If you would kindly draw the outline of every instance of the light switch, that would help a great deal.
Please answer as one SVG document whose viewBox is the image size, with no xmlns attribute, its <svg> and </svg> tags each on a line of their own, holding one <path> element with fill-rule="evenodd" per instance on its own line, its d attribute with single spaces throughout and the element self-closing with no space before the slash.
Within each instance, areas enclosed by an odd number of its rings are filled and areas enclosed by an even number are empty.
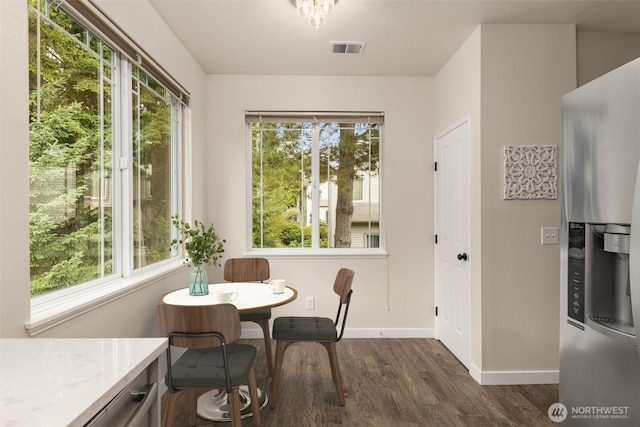
<svg viewBox="0 0 640 427">
<path fill-rule="evenodd" d="M 555 245 L 559 244 L 558 227 L 541 227 L 541 245 Z"/>
</svg>

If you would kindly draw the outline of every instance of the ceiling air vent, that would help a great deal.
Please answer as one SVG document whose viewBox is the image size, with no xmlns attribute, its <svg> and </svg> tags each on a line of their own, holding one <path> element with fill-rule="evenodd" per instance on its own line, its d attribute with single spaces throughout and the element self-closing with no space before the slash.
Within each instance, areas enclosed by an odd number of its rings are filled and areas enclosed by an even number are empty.
<svg viewBox="0 0 640 427">
<path fill-rule="evenodd" d="M 338 55 L 362 55 L 366 42 L 359 42 L 351 41 L 347 42 L 339 41 L 331 41 L 330 44 L 330 53 Z"/>
</svg>

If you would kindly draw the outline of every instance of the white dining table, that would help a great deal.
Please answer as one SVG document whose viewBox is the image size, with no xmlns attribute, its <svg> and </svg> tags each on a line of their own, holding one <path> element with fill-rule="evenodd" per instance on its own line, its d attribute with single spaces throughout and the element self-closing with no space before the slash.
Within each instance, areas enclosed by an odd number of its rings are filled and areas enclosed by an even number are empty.
<svg viewBox="0 0 640 427">
<path fill-rule="evenodd" d="M 297 292 L 294 288 L 287 286 L 282 294 L 278 294 L 274 293 L 268 283 L 248 282 L 222 282 L 224 283 L 209 284 L 209 294 L 201 296 L 195 296 L 189 295 L 189 288 L 183 288 L 169 293 L 164 296 L 163 301 L 165 304 L 186 306 L 209 305 L 220 303 L 217 299 L 216 294 L 217 291 L 225 291 L 236 292 L 238 295 L 236 300 L 230 302 L 237 307 L 239 312 L 248 312 L 285 305 L 297 298 Z"/>
<path fill-rule="evenodd" d="M 217 291 L 237 292 L 237 298 L 230 303 L 237 307 L 240 313 L 253 311 L 281 306 L 297 299 L 297 291 L 288 285 L 281 294 L 274 293 L 268 283 L 250 282 L 224 282 L 222 283 L 209 284 L 209 294 L 201 296 L 195 296 L 189 295 L 189 288 L 183 288 L 167 293 L 162 300 L 165 304 L 187 306 L 196 306 L 217 304 L 221 303 L 216 296 Z M 231 421 L 229 414 L 230 408 L 225 390 L 212 390 L 205 393 L 198 398 L 197 413 L 202 418 L 210 420 L 227 422 Z M 241 410 L 241 419 L 252 416 L 249 394 L 247 386 L 240 386 Z M 258 396 L 260 403 L 260 408 L 264 408 L 268 402 L 268 395 L 262 390 L 258 388 Z"/>
</svg>

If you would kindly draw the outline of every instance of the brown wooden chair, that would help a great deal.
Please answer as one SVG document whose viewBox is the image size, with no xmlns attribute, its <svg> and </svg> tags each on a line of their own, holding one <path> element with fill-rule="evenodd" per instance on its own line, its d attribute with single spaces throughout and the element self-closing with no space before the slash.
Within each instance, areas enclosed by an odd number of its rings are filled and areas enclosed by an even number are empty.
<svg viewBox="0 0 640 427">
<path fill-rule="evenodd" d="M 268 260 L 264 258 L 232 258 L 225 261 L 223 277 L 225 281 L 234 282 L 263 282 L 268 280 L 270 276 L 270 270 Z M 244 322 L 250 321 L 258 324 L 262 329 L 264 338 L 268 375 L 272 377 L 273 367 L 273 362 L 269 321 L 272 316 L 271 308 L 242 313 L 240 315 L 240 320 Z"/>
<path fill-rule="evenodd" d="M 338 271 L 334 284 L 333 290 L 339 297 L 338 311 L 335 321 L 329 318 L 319 317 L 279 317 L 275 319 L 273 326 L 273 337 L 276 341 L 276 357 L 270 392 L 270 407 L 275 408 L 278 397 L 278 391 L 284 355 L 287 348 L 291 345 L 298 342 L 316 342 L 322 344 L 328 353 L 333 380 L 335 384 L 339 404 L 344 407 L 345 399 L 335 343 L 340 341 L 343 335 L 352 293 L 351 287 L 354 275 L 353 270 L 343 268 Z M 344 308 L 339 334 L 337 329 L 343 308 Z"/>
<path fill-rule="evenodd" d="M 248 384 L 254 425 L 261 426 L 260 407 L 254 365 L 256 354 L 256 347 L 245 344 L 235 344 L 241 333 L 239 314 L 237 308 L 231 304 L 220 304 L 197 306 L 184 306 L 165 304 L 161 298 L 156 311 L 159 334 L 169 338 L 169 347 L 167 351 L 167 368 L 166 383 L 170 392 L 167 404 L 167 425 L 171 425 L 174 419 L 172 399 L 174 393 L 183 390 L 190 390 L 190 402 L 189 425 L 195 426 L 197 419 L 197 400 L 195 390 L 200 389 L 223 389 L 228 391 L 231 409 L 229 413 L 233 427 L 241 427 L 241 414 L 239 388 L 241 384 Z M 187 349 L 174 363 L 171 357 L 171 347 L 178 347 Z"/>
</svg>

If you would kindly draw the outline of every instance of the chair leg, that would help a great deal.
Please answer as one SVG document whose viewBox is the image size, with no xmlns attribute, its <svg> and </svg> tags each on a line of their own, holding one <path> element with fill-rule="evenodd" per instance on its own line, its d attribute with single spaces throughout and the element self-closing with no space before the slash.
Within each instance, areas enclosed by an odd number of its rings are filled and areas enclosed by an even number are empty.
<svg viewBox="0 0 640 427">
<path fill-rule="evenodd" d="M 239 387 L 233 387 L 229 396 L 231 406 L 230 411 L 231 417 L 232 427 L 241 427 L 241 415 L 240 406 Z"/>
<path fill-rule="evenodd" d="M 260 405 L 257 389 L 257 384 L 255 372 L 255 367 L 253 364 L 248 374 L 248 385 L 251 402 L 252 414 L 253 422 L 255 426 L 262 426 L 261 420 Z"/>
<path fill-rule="evenodd" d="M 276 355 L 274 369 L 271 384 L 269 400 L 270 404 L 269 403 L 270 408 L 275 408 L 277 403 L 278 397 L 278 392 L 284 354 L 288 346 L 294 342 L 288 341 L 276 340 Z"/>
<path fill-rule="evenodd" d="M 342 382 L 335 342 L 322 342 L 328 353 L 330 364 L 332 374 L 336 389 L 338 400 L 340 406 L 345 406 L 345 401 L 344 392 Z"/>
<path fill-rule="evenodd" d="M 270 377 L 273 376 L 273 362 L 271 342 L 270 328 L 269 323 L 269 319 L 261 319 L 253 321 L 258 324 L 262 329 L 264 338 L 267 366 L 268 374 Z"/>
</svg>

